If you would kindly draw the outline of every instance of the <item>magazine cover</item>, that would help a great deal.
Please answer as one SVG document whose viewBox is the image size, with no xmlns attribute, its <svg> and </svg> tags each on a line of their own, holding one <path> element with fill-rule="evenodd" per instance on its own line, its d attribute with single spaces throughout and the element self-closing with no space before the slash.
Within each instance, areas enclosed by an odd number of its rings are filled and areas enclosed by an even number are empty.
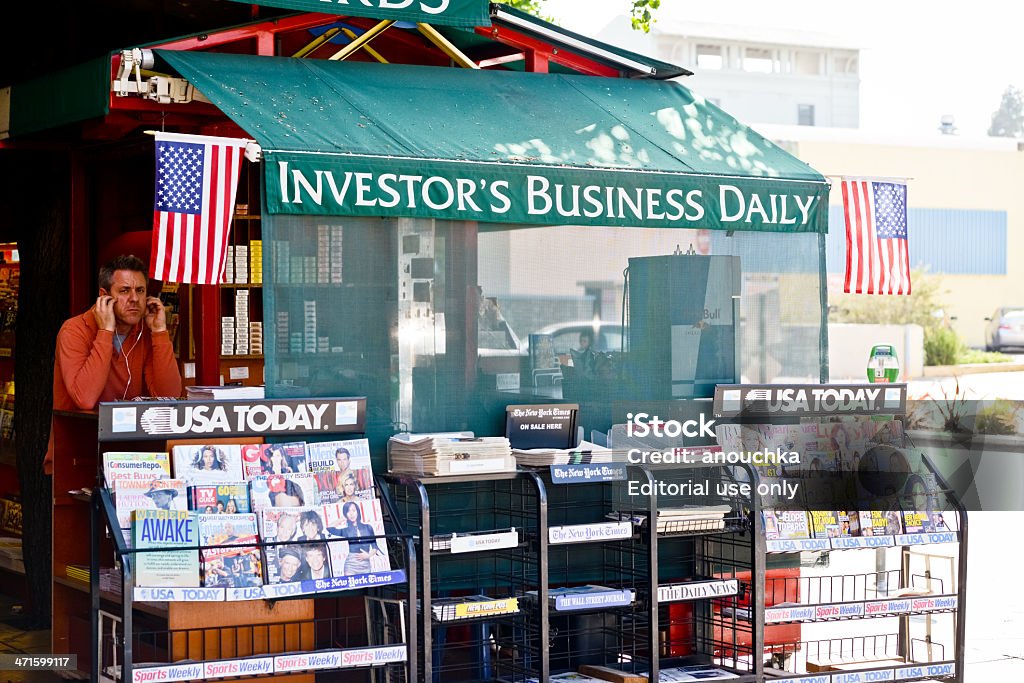
<svg viewBox="0 0 1024 683">
<path fill-rule="evenodd" d="M 323 506 L 328 538 L 365 539 L 365 540 L 329 543 L 331 568 L 334 576 L 350 576 L 372 572 L 387 571 L 391 569 L 386 540 L 383 536 L 385 532 L 380 501 L 376 499 L 331 504 Z M 377 535 L 382 538 L 369 538 Z"/>
<path fill-rule="evenodd" d="M 242 481 L 243 477 L 240 445 L 235 444 L 219 444 L 215 445 L 177 445 L 172 448 L 175 478 L 186 480 L 191 484 L 226 483 Z"/>
<path fill-rule="evenodd" d="M 840 531 L 839 536 L 843 537 L 860 536 L 860 521 L 858 511 L 836 511 L 840 526 Z"/>
<path fill-rule="evenodd" d="M 902 514 L 905 533 L 909 534 L 926 533 L 930 533 L 936 531 L 932 519 L 931 514 L 926 511 L 904 511 Z"/>
<path fill-rule="evenodd" d="M 369 499 L 375 497 L 369 447 L 367 438 L 354 440 L 335 441 L 307 444 L 307 460 L 310 472 L 335 471 L 339 472 L 338 479 L 342 488 L 347 479 L 354 481 L 358 498 Z"/>
<path fill-rule="evenodd" d="M 315 472 L 314 476 L 317 486 L 320 504 L 327 504 L 339 502 L 345 494 L 340 475 L 340 471 L 336 470 Z M 351 476 L 345 479 L 350 482 L 350 487 L 354 495 L 356 489 L 354 480 Z"/>
<path fill-rule="evenodd" d="M 784 540 L 805 539 L 809 538 L 810 530 L 807 514 L 802 511 L 790 511 L 764 510 L 762 514 L 767 540 Z"/>
<path fill-rule="evenodd" d="M 263 585 L 263 571 L 259 548 L 255 544 L 259 543 L 255 514 L 197 514 L 200 546 L 221 546 L 201 550 L 202 586 L 209 587 L 241 588 Z"/>
<path fill-rule="evenodd" d="M 266 544 L 298 541 L 302 533 L 299 526 L 300 518 L 306 511 L 323 512 L 313 507 L 275 508 L 271 507 L 258 511 L 258 515 L 260 536 Z M 303 562 L 302 553 L 298 551 L 296 546 L 282 546 L 266 545 L 264 551 L 265 580 L 267 584 L 285 583 L 301 580 L 301 570 Z"/>
<path fill-rule="evenodd" d="M 244 444 L 240 446 L 240 456 L 242 461 L 243 479 L 248 480 L 255 476 L 262 474 L 261 455 L 262 448 L 265 444 Z"/>
<path fill-rule="evenodd" d="M 241 454 L 245 478 L 250 479 L 258 475 L 288 474 L 308 471 L 306 459 L 306 442 L 289 442 L 291 443 L 246 445 L 241 447 Z"/>
<path fill-rule="evenodd" d="M 119 482 L 118 486 L 114 491 L 114 502 L 120 527 L 126 529 L 130 528 L 131 514 L 133 510 L 166 510 L 187 511 L 187 495 L 186 482 L 179 479 L 152 479 L 148 481 L 124 480 Z"/>
<path fill-rule="evenodd" d="M 253 512 L 272 507 L 291 507 L 314 506 L 320 503 L 316 479 L 312 473 L 296 473 L 281 475 L 258 475 L 249 481 L 250 501 L 251 508 Z"/>
<path fill-rule="evenodd" d="M 112 491 L 116 488 L 117 483 L 124 480 L 149 481 L 155 478 L 170 478 L 171 472 L 169 453 L 163 452 L 108 452 L 102 454 L 103 469 L 105 485 Z"/>
<path fill-rule="evenodd" d="M 237 482 L 226 484 L 210 484 L 194 485 L 189 488 L 189 509 L 195 511 L 207 514 L 232 514 L 252 512 L 249 499 L 249 488 L 247 482 Z"/>
<path fill-rule="evenodd" d="M 835 538 L 841 535 L 841 528 L 837 511 L 824 511 L 812 510 L 810 513 L 812 538 Z"/>
<path fill-rule="evenodd" d="M 894 535 L 903 533 L 903 526 L 900 511 L 882 511 L 860 511 L 860 524 L 861 536 L 871 536 Z"/>
<path fill-rule="evenodd" d="M 155 548 L 164 547 L 179 548 L 173 551 L 135 554 L 134 577 L 135 585 L 143 587 L 199 587 L 200 581 L 197 522 L 194 515 L 182 510 L 144 509 L 131 512 L 131 548 Z M 183 546 L 192 548 L 182 550 Z"/>
</svg>

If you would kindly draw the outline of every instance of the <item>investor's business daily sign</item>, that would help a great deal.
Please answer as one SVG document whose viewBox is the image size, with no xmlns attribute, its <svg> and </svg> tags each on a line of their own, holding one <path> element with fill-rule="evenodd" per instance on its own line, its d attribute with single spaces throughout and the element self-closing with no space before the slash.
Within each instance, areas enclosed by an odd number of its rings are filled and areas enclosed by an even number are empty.
<svg viewBox="0 0 1024 683">
<path fill-rule="evenodd" d="M 383 20 L 391 20 L 454 26 L 465 28 L 490 25 L 489 0 L 233 0 L 233 1 L 305 12 L 312 12 L 365 17 Z"/>
</svg>

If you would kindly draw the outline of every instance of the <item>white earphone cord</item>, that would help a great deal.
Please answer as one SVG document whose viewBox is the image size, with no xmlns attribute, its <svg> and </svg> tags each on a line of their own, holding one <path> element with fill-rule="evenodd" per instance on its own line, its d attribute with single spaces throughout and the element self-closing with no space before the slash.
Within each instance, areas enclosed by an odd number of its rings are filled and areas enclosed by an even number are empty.
<svg viewBox="0 0 1024 683">
<path fill-rule="evenodd" d="M 128 358 L 130 354 L 135 348 L 141 339 L 144 327 L 139 332 L 139 333 L 133 345 L 126 354 L 124 348 L 124 344 L 122 344 L 121 349 L 122 355 L 125 361 L 128 378 L 122 400 L 126 400 L 127 394 L 130 388 L 132 380 L 132 375 Z"/>
</svg>

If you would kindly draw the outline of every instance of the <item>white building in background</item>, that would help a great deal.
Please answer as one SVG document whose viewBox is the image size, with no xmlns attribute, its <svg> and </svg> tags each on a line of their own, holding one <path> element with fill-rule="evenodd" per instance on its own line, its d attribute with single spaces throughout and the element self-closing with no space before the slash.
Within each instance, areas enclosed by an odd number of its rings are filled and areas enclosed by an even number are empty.
<svg viewBox="0 0 1024 683">
<path fill-rule="evenodd" d="M 598 39 L 690 69 L 695 75 L 679 79 L 697 94 L 715 103 L 744 123 L 820 126 L 838 128 L 857 128 L 859 124 L 859 48 L 823 34 L 749 26 L 660 20 L 654 24 L 649 34 L 631 30 L 627 17 L 617 17 L 598 35 Z"/>
</svg>

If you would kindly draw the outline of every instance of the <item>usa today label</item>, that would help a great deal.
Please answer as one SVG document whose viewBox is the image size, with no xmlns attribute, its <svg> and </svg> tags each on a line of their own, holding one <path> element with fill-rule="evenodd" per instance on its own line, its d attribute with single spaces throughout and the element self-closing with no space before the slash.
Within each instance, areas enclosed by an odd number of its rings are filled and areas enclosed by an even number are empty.
<svg viewBox="0 0 1024 683">
<path fill-rule="evenodd" d="M 157 436 L 173 436 L 185 438 L 197 436 L 229 437 L 234 436 L 260 436 L 276 434 L 317 434 L 365 431 L 365 397 L 350 398 L 197 402 L 193 401 L 160 401 L 140 402 L 132 408 L 132 412 L 125 412 L 123 404 L 105 403 L 99 405 L 99 439 L 104 440 L 127 440 Z"/>
</svg>

